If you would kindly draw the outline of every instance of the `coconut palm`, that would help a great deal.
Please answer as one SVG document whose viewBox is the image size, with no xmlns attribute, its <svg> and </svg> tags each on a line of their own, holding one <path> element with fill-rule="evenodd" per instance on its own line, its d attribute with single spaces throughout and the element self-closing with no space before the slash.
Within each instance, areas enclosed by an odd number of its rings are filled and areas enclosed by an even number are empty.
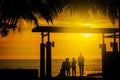
<svg viewBox="0 0 120 80">
<path fill-rule="evenodd" d="M 80 13 L 89 14 L 88 12 L 91 11 L 97 13 L 97 11 L 101 11 L 103 14 L 108 15 L 112 23 L 115 23 L 115 20 L 118 19 L 119 19 L 119 0 L 0 0 L 0 32 L 2 36 L 6 36 L 8 33 L 9 29 L 11 29 L 15 30 L 16 26 L 17 23 L 20 18 L 29 20 L 34 21 L 37 27 L 38 25 L 38 17 L 35 16 L 35 14 L 39 14 L 39 17 L 41 17 L 45 19 L 48 23 L 51 22 L 52 24 L 52 19 L 56 16 L 65 8 L 71 10 L 72 12 L 79 11 Z"/>
<path fill-rule="evenodd" d="M 115 20 L 118 19 L 119 19 L 119 0 L 68 0 L 67 9 L 69 9 L 74 12 L 76 11 L 82 13 L 83 11 L 84 15 L 86 13 L 87 15 L 89 11 L 91 11 L 95 13 L 98 13 L 96 12 L 101 11 L 103 14 L 104 15 L 110 16 L 109 17 L 112 23 L 115 23 Z"/>
<path fill-rule="evenodd" d="M 8 33 L 9 29 L 11 29 L 15 30 L 16 26 L 17 27 L 16 25 L 18 21 L 20 18 L 29 20 L 34 21 L 35 25 L 36 24 L 37 27 L 38 25 L 38 19 L 35 15 L 35 14 L 39 14 L 39 18 L 40 17 L 44 18 L 47 22 L 51 22 L 52 24 L 52 20 L 54 16 L 58 16 L 56 15 L 61 12 L 63 8 L 63 4 L 60 3 L 64 3 L 63 0 L 0 0 L 0 32 L 2 36 L 6 36 Z"/>
</svg>

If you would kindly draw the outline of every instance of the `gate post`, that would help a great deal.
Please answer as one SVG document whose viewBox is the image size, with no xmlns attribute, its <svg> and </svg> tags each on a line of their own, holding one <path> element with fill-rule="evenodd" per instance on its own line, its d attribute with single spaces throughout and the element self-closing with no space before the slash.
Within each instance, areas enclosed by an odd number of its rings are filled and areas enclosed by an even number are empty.
<svg viewBox="0 0 120 80">
<path fill-rule="evenodd" d="M 47 42 L 46 45 L 46 75 L 48 79 L 52 77 L 51 72 L 52 74 L 51 70 L 52 66 L 51 68 L 51 42 Z"/>
<path fill-rule="evenodd" d="M 43 79 L 45 76 L 45 45 L 46 44 L 42 43 L 40 45 L 40 77 Z"/>
<path fill-rule="evenodd" d="M 44 36 L 43 31 L 41 35 L 42 35 L 42 43 L 40 45 L 40 75 L 41 79 L 44 79 L 45 77 L 45 47 L 44 40 Z"/>
</svg>

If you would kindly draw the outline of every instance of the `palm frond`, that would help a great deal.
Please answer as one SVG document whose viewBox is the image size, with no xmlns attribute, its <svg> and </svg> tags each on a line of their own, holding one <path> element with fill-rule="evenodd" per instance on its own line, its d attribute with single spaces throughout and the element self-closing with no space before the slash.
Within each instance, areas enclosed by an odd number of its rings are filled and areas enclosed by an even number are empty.
<svg viewBox="0 0 120 80">
<path fill-rule="evenodd" d="M 103 14 L 104 15 L 110 16 L 109 17 L 112 23 L 115 23 L 115 20 L 119 18 L 119 0 L 66 0 L 69 2 L 65 5 L 67 5 L 67 9 L 68 9 L 74 12 L 76 11 L 86 15 L 85 13 L 89 13 L 89 11 L 91 11 L 95 13 L 97 13 L 97 11 L 101 11 Z"/>
<path fill-rule="evenodd" d="M 1 1 L 0 6 L 0 15 L 1 19 L 0 24 L 0 31 L 2 31 L 5 26 L 6 25 L 2 25 L 2 24 L 6 24 L 8 27 L 8 25 L 12 25 L 16 26 L 16 25 L 20 18 L 30 20 L 35 22 L 33 23 L 37 24 L 35 25 L 38 26 L 38 18 L 34 16 L 36 15 L 34 14 L 39 14 L 40 16 L 40 17 L 44 18 L 47 22 L 51 22 L 52 24 L 52 18 L 53 20 L 54 16 L 58 16 L 56 15 L 61 12 L 63 7 L 62 5 L 63 1 L 62 3 L 63 0 L 1 0 L 0 3 Z M 8 28 L 7 26 L 6 29 Z"/>
<path fill-rule="evenodd" d="M 63 11 L 64 8 L 68 9 L 73 12 L 79 11 L 78 12 L 81 14 L 89 15 L 89 11 L 91 10 L 93 12 L 97 13 L 97 11 L 101 11 L 103 14 L 108 15 L 113 24 L 116 21 L 114 20 L 119 19 L 119 0 L 0 0 L 0 32 L 4 31 L 6 29 L 15 29 L 16 27 L 17 22 L 18 22 L 20 18 L 29 20 L 34 21 L 37 27 L 38 25 L 38 20 L 39 18 L 35 16 L 35 14 L 39 14 L 39 17 L 41 17 L 45 19 L 49 24 L 49 22 L 53 23 L 52 21 L 54 17 L 58 15 L 59 13 Z M 12 25 L 14 27 L 9 27 Z"/>
<path fill-rule="evenodd" d="M 110 19 L 112 22 L 113 23 L 115 23 L 115 20 L 119 18 L 119 0 L 94 0 L 94 4 L 92 4 L 96 6 L 96 10 L 100 10 L 104 15 L 108 15 Z"/>
</svg>

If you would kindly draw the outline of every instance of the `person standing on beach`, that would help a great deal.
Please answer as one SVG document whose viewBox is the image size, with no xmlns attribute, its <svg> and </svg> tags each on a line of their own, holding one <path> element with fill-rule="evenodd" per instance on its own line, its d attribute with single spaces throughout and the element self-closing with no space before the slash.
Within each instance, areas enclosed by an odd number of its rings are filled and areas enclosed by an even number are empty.
<svg viewBox="0 0 120 80">
<path fill-rule="evenodd" d="M 80 72 L 80 76 L 83 76 L 84 74 L 84 56 L 83 58 L 82 53 L 80 53 L 80 56 L 78 58 L 78 64 Z"/>
<path fill-rule="evenodd" d="M 77 62 L 73 56 L 71 64 L 72 72 L 72 76 L 76 76 L 76 64 Z"/>
<path fill-rule="evenodd" d="M 65 67 L 65 61 L 63 61 L 61 67 L 60 71 L 59 76 L 63 76 L 64 78 L 65 74 L 65 69 L 66 65 Z"/>
<path fill-rule="evenodd" d="M 69 58 L 66 58 L 65 63 L 66 68 L 67 76 L 70 76 L 70 63 Z"/>
</svg>

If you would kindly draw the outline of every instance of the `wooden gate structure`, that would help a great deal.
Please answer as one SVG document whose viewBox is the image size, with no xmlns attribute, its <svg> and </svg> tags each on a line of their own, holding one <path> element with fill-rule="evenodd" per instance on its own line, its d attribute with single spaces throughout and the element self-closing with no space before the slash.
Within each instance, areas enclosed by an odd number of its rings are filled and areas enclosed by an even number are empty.
<svg viewBox="0 0 120 80">
<path fill-rule="evenodd" d="M 100 46 L 102 54 L 102 68 L 103 78 L 105 78 L 105 80 L 113 80 L 113 78 L 120 77 L 120 75 L 118 74 L 120 71 L 120 45 L 119 43 L 119 47 L 117 41 L 116 43 L 116 38 L 119 38 L 120 36 L 119 37 L 120 33 L 119 35 L 120 29 L 118 28 L 89 28 L 67 27 L 51 26 L 38 26 L 34 28 L 33 27 L 32 32 L 40 32 L 42 37 L 42 41 L 40 45 L 40 78 L 50 78 L 52 77 L 51 73 L 52 75 L 51 61 L 51 57 L 52 53 L 51 49 L 53 49 L 50 47 L 54 47 L 54 42 L 51 42 L 50 39 L 50 33 L 99 33 L 103 35 L 103 37 L 102 35 L 103 39 L 102 43 L 103 42 Z M 105 38 L 113 38 L 114 40 L 114 42 L 110 43 L 113 50 L 111 51 L 113 52 L 107 52 L 106 49 Z M 48 42 L 44 43 L 44 39 L 45 35 L 47 37 L 47 41 Z M 106 33 L 111 35 L 108 36 L 105 36 Z M 45 60 L 46 62 L 46 69 L 45 66 Z M 45 55 L 46 53 L 46 56 Z M 46 61 L 45 59 L 46 58 Z"/>
</svg>

